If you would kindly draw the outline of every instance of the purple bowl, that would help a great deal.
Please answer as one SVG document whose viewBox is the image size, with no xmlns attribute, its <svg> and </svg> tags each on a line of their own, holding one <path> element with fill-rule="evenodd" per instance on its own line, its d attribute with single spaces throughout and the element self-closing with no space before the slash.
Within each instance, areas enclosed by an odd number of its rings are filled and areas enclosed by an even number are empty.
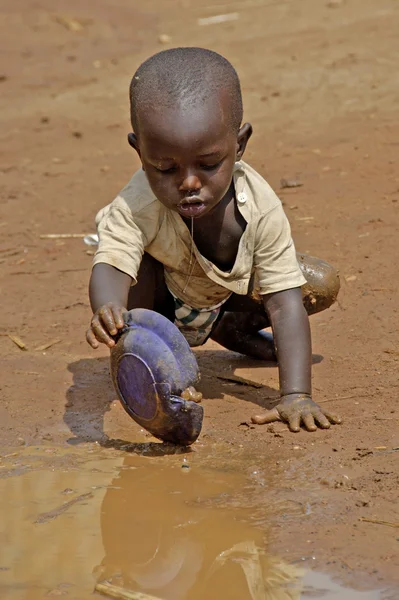
<svg viewBox="0 0 399 600">
<path fill-rule="evenodd" d="M 179 395 L 188 387 L 195 385 L 199 380 L 199 371 L 195 357 L 186 340 L 175 325 L 162 315 L 146 309 L 134 309 L 124 315 L 126 325 L 111 353 L 111 373 L 115 388 L 124 408 L 135 421 L 156 437 L 168 442 L 184 445 L 190 445 L 197 439 L 201 430 L 203 415 L 203 407 L 194 402 L 185 400 Z"/>
</svg>

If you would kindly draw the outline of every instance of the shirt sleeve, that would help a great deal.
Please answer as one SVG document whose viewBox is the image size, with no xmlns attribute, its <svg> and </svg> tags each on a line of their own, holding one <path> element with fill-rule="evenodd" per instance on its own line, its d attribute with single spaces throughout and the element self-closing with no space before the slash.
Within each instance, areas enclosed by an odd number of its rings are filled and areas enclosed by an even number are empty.
<svg viewBox="0 0 399 600">
<path fill-rule="evenodd" d="M 291 235 L 290 225 L 280 202 L 260 218 L 255 239 L 254 258 L 255 273 L 260 294 L 262 295 L 299 287 L 307 282 L 302 274 L 297 260 L 295 248 Z"/>
<path fill-rule="evenodd" d="M 97 214 L 96 219 L 97 232 L 99 237 L 99 245 L 93 261 L 93 266 L 100 263 L 105 263 L 110 265 L 131 276 L 133 280 L 133 284 L 137 283 L 137 276 L 144 251 L 145 242 L 143 233 L 134 220 L 132 213 L 128 208 L 123 208 L 111 204 L 103 209 Z"/>
</svg>

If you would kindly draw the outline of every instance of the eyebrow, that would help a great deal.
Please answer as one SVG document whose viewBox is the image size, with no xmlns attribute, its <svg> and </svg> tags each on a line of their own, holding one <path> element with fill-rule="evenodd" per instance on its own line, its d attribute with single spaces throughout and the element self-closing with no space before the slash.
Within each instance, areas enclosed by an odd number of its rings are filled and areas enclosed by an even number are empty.
<svg viewBox="0 0 399 600">
<path fill-rule="evenodd" d="M 223 152 L 219 150 L 215 150 L 215 151 L 202 154 L 197 157 L 201 159 L 206 158 L 217 156 L 220 156 Z M 173 161 L 176 160 L 172 157 L 165 157 L 151 158 L 150 156 L 150 161 L 154 162 L 165 161 Z"/>
<path fill-rule="evenodd" d="M 207 153 L 200 155 L 199 154 L 199 158 L 205 158 L 213 156 L 220 155 L 221 153 L 221 151 L 219 150 L 215 150 L 215 151 Z"/>
</svg>

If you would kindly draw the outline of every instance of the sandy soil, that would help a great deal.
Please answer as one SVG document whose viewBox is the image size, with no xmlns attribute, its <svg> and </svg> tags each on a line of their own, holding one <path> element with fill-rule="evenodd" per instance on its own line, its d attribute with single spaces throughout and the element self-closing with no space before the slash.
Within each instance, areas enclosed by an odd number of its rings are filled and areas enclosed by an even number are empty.
<svg viewBox="0 0 399 600">
<path fill-rule="evenodd" d="M 312 502 L 311 515 L 286 521 L 275 515 L 273 544 L 290 559 L 312 554 L 320 568 L 328 568 L 342 578 L 388 584 L 399 586 L 398 528 L 362 521 L 369 518 L 399 524 L 398 491 L 399 482 L 398 337 L 399 317 L 397 287 L 399 176 L 397 169 L 399 141 L 398 106 L 399 9 L 396 0 L 310 0 L 252 0 L 204 5 L 193 0 L 149 0 L 145 3 L 103 0 L 94 2 L 3 0 L 0 29 L 5 48 L 0 69 L 1 172 L 0 279 L 2 301 L 0 329 L 1 446 L 19 446 L 49 442 L 60 444 L 120 439 L 129 441 L 142 434 L 117 403 L 108 374 L 107 350 L 91 351 L 83 338 L 90 316 L 87 293 L 92 251 L 78 239 L 40 239 L 43 233 L 92 233 L 96 211 L 111 200 L 139 165 L 125 138 L 129 130 L 127 91 L 132 72 L 146 56 L 170 45 L 204 45 L 224 54 L 236 65 L 242 80 L 246 117 L 255 127 L 246 158 L 280 193 L 293 228 L 297 248 L 338 265 L 343 283 L 338 305 L 312 319 L 314 346 L 314 397 L 342 415 L 344 423 L 326 432 L 290 434 L 282 424 L 255 427 L 247 423 L 258 406 L 273 406 L 278 372 L 209 343 L 198 354 L 203 373 L 205 424 L 201 445 L 230 444 L 233 454 L 244 448 L 251 470 L 266 465 L 275 472 L 273 493 Z M 234 373 L 265 385 L 258 389 L 217 379 Z M 202 26 L 198 19 L 237 11 L 237 20 Z M 283 177 L 300 179 L 302 188 L 278 190 Z M 248 502 L 257 516 L 263 508 L 255 494 Z M 20 350 L 7 335 L 19 335 L 28 349 Z"/>
</svg>

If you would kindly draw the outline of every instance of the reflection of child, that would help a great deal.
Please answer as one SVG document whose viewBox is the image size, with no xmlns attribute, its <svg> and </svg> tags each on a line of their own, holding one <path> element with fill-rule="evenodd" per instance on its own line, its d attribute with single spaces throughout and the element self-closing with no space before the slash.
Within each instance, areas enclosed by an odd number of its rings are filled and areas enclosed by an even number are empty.
<svg viewBox="0 0 399 600">
<path fill-rule="evenodd" d="M 339 287 L 338 274 L 323 261 L 301 257 L 299 266 L 288 222 L 279 200 L 268 185 L 242 158 L 252 131 L 250 123 L 242 124 L 242 100 L 238 76 L 228 61 L 216 53 L 201 48 L 176 48 L 159 53 L 144 62 L 133 77 L 130 89 L 132 132 L 127 138 L 141 159 L 142 167 L 115 200 L 97 215 L 99 242 L 90 283 L 90 299 L 94 314 L 86 339 L 94 349 L 102 342 L 113 348 L 113 337 L 123 325 L 123 311 L 137 307 L 154 309 L 174 321 L 193 346 L 203 344 L 209 337 L 231 350 L 265 360 L 278 360 L 281 400 L 277 407 L 254 420 L 259 423 L 284 420 L 294 432 L 303 424 L 309 431 L 340 421 L 312 401 L 311 394 L 311 343 L 309 323 L 301 288 L 307 284 L 314 288 L 304 301 L 309 313 L 318 312 L 334 303 Z M 274 339 L 260 331 L 271 325 Z"/>
<path fill-rule="evenodd" d="M 246 522 L 251 510 L 237 507 L 246 500 L 237 490 L 243 490 L 243 479 L 234 472 L 228 473 L 195 467 L 195 472 L 185 473 L 177 466 L 148 466 L 145 459 L 130 456 L 125 461 L 121 471 L 106 490 L 101 507 L 101 534 L 105 555 L 100 566 L 96 568 L 96 577 L 99 582 L 105 581 L 132 591 L 132 597 L 169 600 L 208 600 L 224 598 L 231 600 L 256 600 L 267 598 L 275 600 L 300 600 L 303 571 L 270 555 L 265 548 L 264 531 L 250 527 Z"/>
</svg>

